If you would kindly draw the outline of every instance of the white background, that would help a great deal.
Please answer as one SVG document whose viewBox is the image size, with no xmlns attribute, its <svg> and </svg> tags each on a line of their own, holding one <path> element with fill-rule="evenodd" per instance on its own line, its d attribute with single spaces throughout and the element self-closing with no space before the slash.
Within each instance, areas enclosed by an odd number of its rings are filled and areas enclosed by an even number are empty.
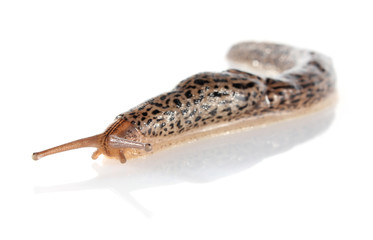
<svg viewBox="0 0 373 240">
<path fill-rule="evenodd" d="M 184 2 L 169 1 L 19 1 L 0 1 L 1 158 L 0 177 L 0 239 L 373 239 L 373 233 L 372 92 L 373 87 L 372 70 L 372 7 L 365 1 L 213 1 Z M 101 158 L 95 161 L 89 159 L 93 149 L 88 148 L 59 154 L 34 162 L 31 153 L 66 142 L 102 132 L 116 115 L 158 94 L 171 89 L 181 80 L 201 71 L 221 71 L 227 68 L 224 56 L 231 45 L 242 40 L 262 40 L 278 42 L 319 51 L 333 58 L 338 77 L 339 99 L 337 107 L 314 115 L 244 132 L 196 142 L 158 153 L 149 158 L 134 160 L 122 165 L 118 162 Z"/>
</svg>

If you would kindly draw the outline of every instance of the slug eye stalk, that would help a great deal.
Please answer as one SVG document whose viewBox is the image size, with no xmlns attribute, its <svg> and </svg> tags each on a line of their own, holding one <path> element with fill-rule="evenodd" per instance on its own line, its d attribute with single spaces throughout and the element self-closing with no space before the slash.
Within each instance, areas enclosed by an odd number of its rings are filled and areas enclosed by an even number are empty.
<svg viewBox="0 0 373 240">
<path fill-rule="evenodd" d="M 101 135 L 96 135 L 91 137 L 85 138 L 67 143 L 65 144 L 54 147 L 40 152 L 36 152 L 32 154 L 32 159 L 34 160 L 38 160 L 46 156 L 62 152 L 75 149 L 87 147 L 99 147 L 99 143 L 103 136 L 100 134 Z"/>
</svg>

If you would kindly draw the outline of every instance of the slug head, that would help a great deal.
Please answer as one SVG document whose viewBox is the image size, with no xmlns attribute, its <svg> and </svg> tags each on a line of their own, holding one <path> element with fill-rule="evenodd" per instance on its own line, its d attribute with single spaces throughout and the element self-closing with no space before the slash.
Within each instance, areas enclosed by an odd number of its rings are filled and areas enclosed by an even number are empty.
<svg viewBox="0 0 373 240">
<path fill-rule="evenodd" d="M 122 119 L 118 119 L 111 125 L 110 125 L 104 133 L 90 137 L 81 139 L 39 152 L 33 153 L 32 159 L 37 160 L 48 155 L 79 148 L 88 147 L 96 147 L 97 149 L 92 155 L 92 159 L 96 159 L 102 154 L 110 158 L 114 158 L 119 159 L 121 163 L 126 163 L 126 157 L 132 157 L 140 155 L 143 151 L 148 152 L 152 150 L 152 146 L 147 143 L 142 143 L 143 137 L 141 133 L 129 122 Z"/>
</svg>

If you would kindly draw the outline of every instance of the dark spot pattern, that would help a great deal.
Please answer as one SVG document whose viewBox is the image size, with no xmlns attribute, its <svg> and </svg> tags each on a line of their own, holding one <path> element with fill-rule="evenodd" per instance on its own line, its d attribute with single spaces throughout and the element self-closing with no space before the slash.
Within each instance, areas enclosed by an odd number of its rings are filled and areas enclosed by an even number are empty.
<svg viewBox="0 0 373 240">
<path fill-rule="evenodd" d="M 185 94 L 186 98 L 190 98 L 193 97 L 193 93 L 192 95 L 191 90 L 187 90 Z"/>
<path fill-rule="evenodd" d="M 240 89 L 244 89 L 251 88 L 255 86 L 255 83 L 254 82 L 250 82 L 246 84 L 240 83 L 234 83 L 232 84 L 234 88 Z"/>
<path fill-rule="evenodd" d="M 209 83 L 209 81 L 201 79 L 195 79 L 194 82 L 196 84 L 202 86 L 207 83 Z"/>
<path fill-rule="evenodd" d="M 151 114 L 156 115 L 162 111 L 156 110 L 155 110 L 151 112 L 153 113 Z"/>
<path fill-rule="evenodd" d="M 180 108 L 182 105 L 181 101 L 177 98 L 172 101 L 175 103 L 176 107 Z"/>
</svg>

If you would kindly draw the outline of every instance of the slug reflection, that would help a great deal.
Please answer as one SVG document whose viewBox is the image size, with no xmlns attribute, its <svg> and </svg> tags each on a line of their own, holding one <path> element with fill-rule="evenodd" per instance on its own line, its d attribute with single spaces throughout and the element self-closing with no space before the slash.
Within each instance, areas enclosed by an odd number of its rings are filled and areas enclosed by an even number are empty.
<svg viewBox="0 0 373 240">
<path fill-rule="evenodd" d="M 98 174 L 96 178 L 80 182 L 56 186 L 36 187 L 35 191 L 39 193 L 46 192 L 97 189 L 110 189 L 119 194 L 136 208 L 146 215 L 151 214 L 130 195 L 131 192 L 151 187 L 173 184 L 185 181 L 198 182 L 208 182 L 243 171 L 258 163 L 263 159 L 288 150 L 297 145 L 311 139 L 326 130 L 332 122 L 334 117 L 334 108 L 328 108 L 319 112 L 262 127 L 255 128 L 237 133 L 217 136 L 182 145 L 157 153 L 144 159 L 133 159 L 122 165 L 117 160 L 114 164 L 112 160 L 104 160 L 104 164 L 92 163 Z"/>
</svg>

